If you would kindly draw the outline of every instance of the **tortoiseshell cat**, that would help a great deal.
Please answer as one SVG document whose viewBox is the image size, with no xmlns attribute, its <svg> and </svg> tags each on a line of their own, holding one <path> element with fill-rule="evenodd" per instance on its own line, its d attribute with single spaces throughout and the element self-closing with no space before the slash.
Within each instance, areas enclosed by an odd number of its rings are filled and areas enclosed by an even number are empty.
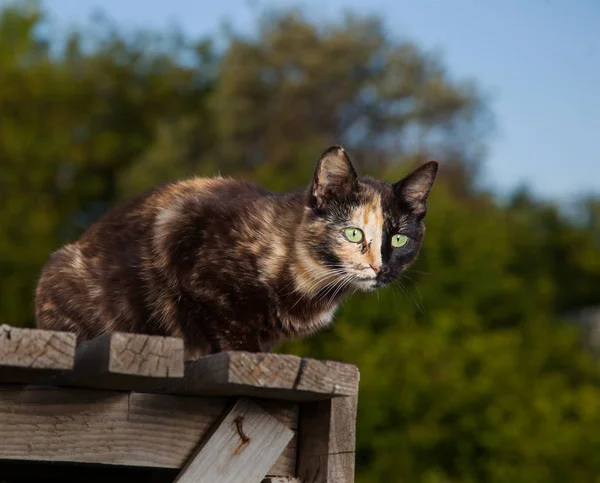
<svg viewBox="0 0 600 483">
<path fill-rule="evenodd" d="M 312 182 L 306 190 L 276 195 L 248 182 L 219 178 L 197 178 L 166 184 L 125 201 L 89 227 L 79 240 L 53 253 L 41 274 L 36 293 L 36 319 L 39 328 L 74 331 L 82 341 L 112 331 L 178 336 L 184 338 L 187 358 L 225 350 L 267 351 L 284 339 L 306 336 L 330 324 L 344 295 L 356 289 L 371 291 L 393 282 L 417 256 L 423 236 L 428 194 L 437 174 L 437 161 L 429 161 L 395 184 L 364 177 L 358 178 L 346 152 L 337 145 L 324 152 L 317 164 Z"/>
</svg>

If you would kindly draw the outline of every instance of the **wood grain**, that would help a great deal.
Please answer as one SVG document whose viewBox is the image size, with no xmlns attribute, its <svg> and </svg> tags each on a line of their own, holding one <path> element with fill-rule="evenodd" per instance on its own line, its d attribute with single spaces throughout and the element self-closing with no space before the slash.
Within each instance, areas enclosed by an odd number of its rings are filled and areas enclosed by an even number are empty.
<svg viewBox="0 0 600 483">
<path fill-rule="evenodd" d="M 269 469 L 277 459 L 295 433 L 248 398 L 243 398 L 238 400 L 222 420 L 216 425 L 200 447 L 190 459 L 176 479 L 174 483 L 260 483 Z"/>
<path fill-rule="evenodd" d="M 45 330 L 17 328 L 6 325 L 0 325 L 0 382 L 30 383 L 42 380 L 57 372 L 72 369 L 74 362 L 76 335 L 68 332 L 58 332 Z"/>
<path fill-rule="evenodd" d="M 184 377 L 184 344 L 182 339 L 173 337 L 163 337 L 146 335 L 118 333 L 113 333 L 110 338 L 109 371 L 113 373 L 145 376 L 150 377 Z M 89 359 L 93 362 L 93 356 Z"/>
<path fill-rule="evenodd" d="M 178 338 L 126 333 L 110 333 L 89 341 L 83 342 L 77 347 L 73 371 L 59 375 L 51 383 L 72 386 L 121 390 L 142 390 L 151 388 L 163 379 L 184 377 L 184 347 L 183 340 Z"/>
<path fill-rule="evenodd" d="M 352 396 L 302 404 L 300 411 L 297 463 L 297 475 L 305 483 L 350 483 L 354 482 L 356 426 L 357 396 Z"/>
<path fill-rule="evenodd" d="M 233 351 L 203 357 L 197 360 L 186 362 L 185 375 L 182 380 L 169 381 L 157 391 L 174 394 L 225 396 L 249 396 L 300 401 L 322 400 L 338 396 L 356 395 L 358 390 L 359 374 L 356 366 L 333 361 L 323 361 L 290 355 Z"/>
<path fill-rule="evenodd" d="M 104 464 L 137 467 L 182 468 L 204 437 L 230 404 L 227 399 L 213 398 L 193 398 L 177 396 L 78 389 L 6 386 L 0 386 L 0 460 L 14 460 Z M 280 401 L 260 402 L 261 407 L 295 434 L 297 426 L 298 406 L 292 403 Z M 296 441 L 292 439 L 269 471 L 271 475 L 293 476 L 295 472 Z"/>
<path fill-rule="evenodd" d="M 300 479 L 293 477 L 271 476 L 262 480 L 262 483 L 302 483 Z"/>
</svg>

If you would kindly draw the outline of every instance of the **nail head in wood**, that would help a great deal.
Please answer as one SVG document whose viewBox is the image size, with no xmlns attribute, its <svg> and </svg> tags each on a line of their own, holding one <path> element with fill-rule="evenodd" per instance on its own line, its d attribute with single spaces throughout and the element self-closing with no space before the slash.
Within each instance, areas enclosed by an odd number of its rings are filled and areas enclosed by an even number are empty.
<svg viewBox="0 0 600 483">
<path fill-rule="evenodd" d="M 255 403 L 243 397 L 236 402 L 221 421 L 215 425 L 211 433 L 191 457 L 176 479 L 174 483 L 260 483 L 274 463 L 294 436 L 293 432 Z"/>
</svg>

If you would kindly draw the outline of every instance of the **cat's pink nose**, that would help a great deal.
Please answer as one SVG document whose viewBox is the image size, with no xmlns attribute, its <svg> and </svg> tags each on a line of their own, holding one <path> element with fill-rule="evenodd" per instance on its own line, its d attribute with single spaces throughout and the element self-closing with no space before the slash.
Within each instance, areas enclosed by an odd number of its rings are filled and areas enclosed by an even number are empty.
<svg viewBox="0 0 600 483">
<path fill-rule="evenodd" d="M 377 273 L 381 270 L 381 265 L 370 264 L 370 266 L 376 274 Z"/>
</svg>

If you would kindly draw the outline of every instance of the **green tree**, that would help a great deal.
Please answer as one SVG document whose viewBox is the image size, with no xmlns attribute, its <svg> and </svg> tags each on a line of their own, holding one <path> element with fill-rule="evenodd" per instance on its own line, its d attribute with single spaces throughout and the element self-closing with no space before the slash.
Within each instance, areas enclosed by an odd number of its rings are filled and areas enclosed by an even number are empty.
<svg viewBox="0 0 600 483">
<path fill-rule="evenodd" d="M 400 159 L 420 159 L 432 155 L 447 163 L 475 165 L 489 126 L 487 112 L 480 96 L 472 83 L 451 83 L 440 60 L 409 42 L 395 42 L 390 39 L 380 19 L 349 16 L 342 22 L 317 25 L 296 11 L 263 15 L 256 36 L 232 36 L 219 70 L 219 81 L 212 101 L 217 126 L 219 167 L 232 173 L 250 175 L 276 189 L 296 187 L 299 179 L 308 179 L 314 166 L 315 155 L 328 145 L 339 143 L 347 148 L 362 171 L 378 175 L 394 168 Z"/>
<path fill-rule="evenodd" d="M 99 35 L 91 40 L 74 30 L 63 43 L 41 37 L 39 32 L 45 21 L 44 14 L 32 4 L 4 7 L 0 14 L 0 225 L 0 319 L 16 325 L 31 324 L 34 288 L 39 271 L 51 252 L 74 237 L 118 199 L 146 186 L 147 182 L 134 182 L 135 173 L 147 173 L 147 178 L 157 182 L 192 171 L 193 167 L 172 166 L 154 176 L 148 150 L 155 140 L 164 135 L 165 126 L 184 123 L 192 115 L 196 126 L 206 119 L 208 95 L 213 87 L 213 59 L 208 42 L 179 42 L 175 39 L 144 32 L 120 33 L 109 25 L 100 24 Z M 187 151 L 207 149 L 211 142 L 210 129 L 196 129 L 193 141 L 186 146 Z"/>
</svg>

